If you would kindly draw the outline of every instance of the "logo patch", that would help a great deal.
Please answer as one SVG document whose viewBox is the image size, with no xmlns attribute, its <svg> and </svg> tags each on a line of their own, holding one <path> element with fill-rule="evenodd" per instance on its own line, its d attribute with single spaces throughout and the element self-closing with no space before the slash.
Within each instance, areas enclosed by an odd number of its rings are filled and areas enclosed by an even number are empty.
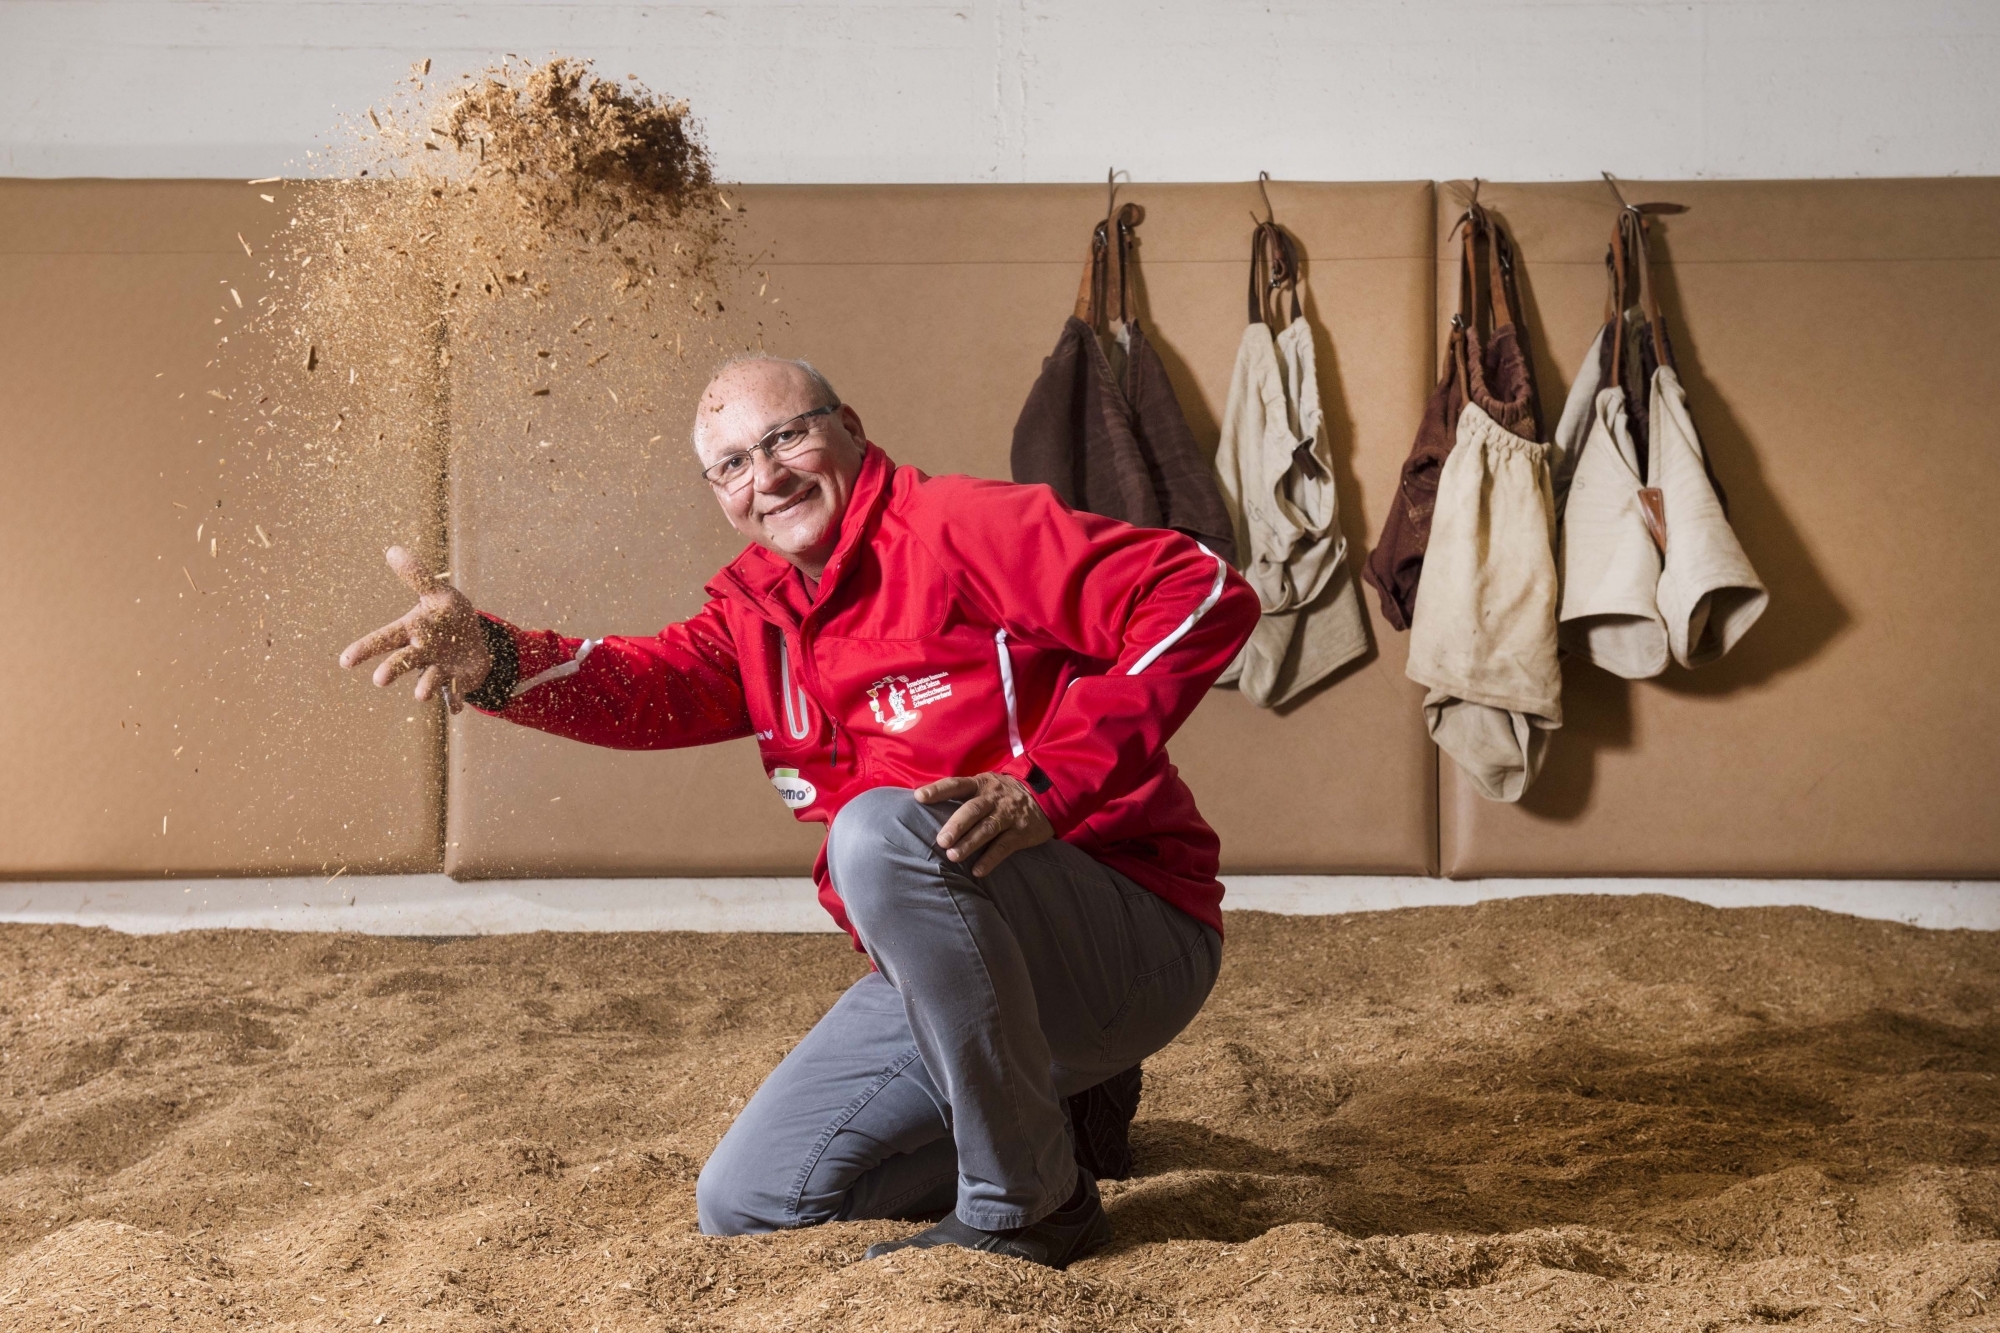
<svg viewBox="0 0 2000 1333">
<path fill-rule="evenodd" d="M 772 771 L 770 779 L 785 805 L 792 810 L 802 809 L 812 804 L 817 798 L 817 791 L 814 784 L 800 776 L 798 770 L 789 768 L 779 768 Z"/>
<path fill-rule="evenodd" d="M 921 720 L 923 707 L 952 697 L 947 672 L 937 672 L 913 679 L 904 673 L 886 677 L 871 685 L 868 690 L 869 706 L 875 722 L 893 735 L 914 727 Z"/>
</svg>

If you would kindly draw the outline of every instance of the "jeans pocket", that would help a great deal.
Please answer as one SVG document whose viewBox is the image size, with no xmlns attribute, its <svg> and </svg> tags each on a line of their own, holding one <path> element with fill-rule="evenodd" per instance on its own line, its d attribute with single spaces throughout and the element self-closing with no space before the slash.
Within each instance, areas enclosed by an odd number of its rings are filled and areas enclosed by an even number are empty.
<svg viewBox="0 0 2000 1333">
<path fill-rule="evenodd" d="M 1200 926 L 1196 937 L 1178 958 L 1135 979 L 1117 1013 L 1102 1035 L 1106 1060 L 1125 1067 L 1136 1064 L 1171 1042 L 1200 1011 L 1213 987 L 1219 964 L 1218 942 L 1213 932 Z"/>
</svg>

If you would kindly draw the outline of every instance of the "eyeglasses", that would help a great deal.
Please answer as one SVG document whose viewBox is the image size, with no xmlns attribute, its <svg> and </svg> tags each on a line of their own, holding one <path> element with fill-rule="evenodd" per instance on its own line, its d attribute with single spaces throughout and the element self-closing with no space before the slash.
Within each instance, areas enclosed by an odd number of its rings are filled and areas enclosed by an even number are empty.
<svg viewBox="0 0 2000 1333">
<path fill-rule="evenodd" d="M 836 402 L 800 414 L 774 427 L 749 449 L 732 453 L 703 469 L 703 475 L 712 485 L 726 493 L 735 493 L 749 484 L 755 473 L 755 454 L 760 452 L 773 461 L 787 461 L 805 452 L 813 434 L 827 424 L 823 419 L 838 411 L 842 405 Z"/>
</svg>

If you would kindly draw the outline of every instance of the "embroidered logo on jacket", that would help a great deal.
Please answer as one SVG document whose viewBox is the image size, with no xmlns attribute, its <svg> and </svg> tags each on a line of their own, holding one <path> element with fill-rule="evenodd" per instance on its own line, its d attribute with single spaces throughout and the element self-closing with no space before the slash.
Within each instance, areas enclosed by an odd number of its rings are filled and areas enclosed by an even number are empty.
<svg viewBox="0 0 2000 1333">
<path fill-rule="evenodd" d="M 913 727 L 921 720 L 923 707 L 950 697 L 952 692 L 947 672 L 936 672 L 913 680 L 905 674 L 883 677 L 868 688 L 869 707 L 875 721 L 890 733 L 900 733 Z"/>
<path fill-rule="evenodd" d="M 790 768 L 772 769 L 770 780 L 786 806 L 794 811 L 813 804 L 817 797 L 817 790 L 812 782 L 800 776 L 798 770 Z"/>
</svg>

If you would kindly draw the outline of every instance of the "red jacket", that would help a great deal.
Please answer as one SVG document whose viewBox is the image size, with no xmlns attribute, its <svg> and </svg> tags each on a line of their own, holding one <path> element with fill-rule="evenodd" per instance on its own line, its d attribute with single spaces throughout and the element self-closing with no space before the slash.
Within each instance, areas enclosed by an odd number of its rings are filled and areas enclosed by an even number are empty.
<svg viewBox="0 0 2000 1333">
<path fill-rule="evenodd" d="M 1260 612 L 1255 592 L 1223 562 L 1188 537 L 1067 509 L 1048 487 L 923 474 L 869 444 L 835 550 L 814 596 L 789 562 L 752 545 L 706 585 L 712 599 L 697 615 L 651 636 L 582 640 L 509 626 L 520 669 L 505 719 L 598 745 L 629 749 L 674 748 L 754 735 L 778 795 L 800 820 L 829 824 L 848 799 L 877 786 L 917 787 L 942 777 L 997 770 L 1028 782 L 1058 836 L 1220 931 L 1219 844 L 1163 748 L 1250 634 Z M 853 935 L 822 852 L 813 872 L 823 906 Z"/>
</svg>

